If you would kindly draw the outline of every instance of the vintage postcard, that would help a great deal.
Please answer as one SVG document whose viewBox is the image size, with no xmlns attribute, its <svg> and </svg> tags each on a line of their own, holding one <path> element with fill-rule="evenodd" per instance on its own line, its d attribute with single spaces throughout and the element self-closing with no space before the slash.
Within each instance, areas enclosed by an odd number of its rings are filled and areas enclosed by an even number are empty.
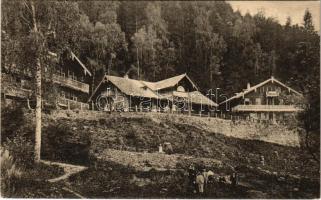
<svg viewBox="0 0 321 200">
<path fill-rule="evenodd" d="M 320 1 L 115 1 L 1 0 L 1 198 L 43 198 L 128 199 L 311 199 L 320 198 Z"/>
</svg>

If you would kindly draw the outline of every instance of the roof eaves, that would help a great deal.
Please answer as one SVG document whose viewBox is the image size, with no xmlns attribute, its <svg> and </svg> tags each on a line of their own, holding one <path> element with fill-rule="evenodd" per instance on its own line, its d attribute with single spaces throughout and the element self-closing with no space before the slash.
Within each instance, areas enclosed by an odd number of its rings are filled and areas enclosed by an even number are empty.
<svg viewBox="0 0 321 200">
<path fill-rule="evenodd" d="M 106 81 L 107 78 L 108 80 L 107 76 L 104 76 L 103 78 L 94 91 L 90 97 L 87 102 L 89 102 L 93 99 L 92 98 L 96 93 L 102 83 Z"/>
<path fill-rule="evenodd" d="M 185 77 L 192 83 L 193 87 L 195 87 L 199 92 L 199 88 L 198 87 L 186 73 L 184 73 Z"/>
<path fill-rule="evenodd" d="M 274 81 L 281 85 L 289 90 L 290 90 L 298 95 L 302 96 L 304 95 L 299 92 L 284 84 L 278 80 L 274 78 L 273 81 Z"/>
<path fill-rule="evenodd" d="M 73 52 L 71 50 L 72 59 L 74 59 L 75 58 L 80 65 L 84 70 L 85 72 L 85 76 L 87 72 L 91 77 L 93 75 L 91 73 L 85 66 Z"/>
</svg>

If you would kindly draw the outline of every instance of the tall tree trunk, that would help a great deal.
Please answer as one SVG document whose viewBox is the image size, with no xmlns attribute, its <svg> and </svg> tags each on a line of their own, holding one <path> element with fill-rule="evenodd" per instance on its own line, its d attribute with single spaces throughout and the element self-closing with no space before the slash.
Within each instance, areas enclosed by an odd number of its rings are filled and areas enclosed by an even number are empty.
<svg viewBox="0 0 321 200">
<path fill-rule="evenodd" d="M 213 52 L 211 47 L 210 54 L 209 63 L 208 61 L 209 64 L 210 72 L 209 76 L 210 74 L 210 87 L 212 87 L 213 79 L 213 62 L 212 64 L 213 60 L 212 58 L 213 56 Z"/>
<path fill-rule="evenodd" d="M 152 47 L 152 58 L 153 72 L 153 80 L 156 81 L 156 69 L 155 60 L 154 56 L 155 58 L 154 53 L 154 44 L 152 39 L 152 45 L 151 43 Z"/>
<path fill-rule="evenodd" d="M 138 76 L 138 80 L 140 80 L 140 66 L 139 57 L 138 53 L 139 55 L 138 47 L 136 47 L 136 55 L 137 63 L 138 73 L 137 71 Z"/>
<path fill-rule="evenodd" d="M 107 75 L 110 75 L 111 66 L 112 62 L 112 58 L 110 55 L 110 58 L 108 62 Z"/>
<path fill-rule="evenodd" d="M 40 60 L 39 55 L 35 55 L 37 56 L 36 61 L 36 120 L 35 139 L 35 162 L 40 162 L 41 150 L 41 128 L 42 120 L 41 122 L 42 109 L 41 104 L 42 106 L 41 87 L 41 64 Z M 34 2 L 32 1 L 31 0 L 31 4 L 33 23 L 33 27 L 34 31 L 36 34 L 37 40 L 36 40 L 38 43 L 38 31 L 36 19 Z"/>
<path fill-rule="evenodd" d="M 95 80 L 96 82 L 95 78 L 96 74 L 96 70 L 94 67 L 93 72 L 92 81 L 91 90 L 91 94 L 93 94 L 95 89 Z"/>
</svg>

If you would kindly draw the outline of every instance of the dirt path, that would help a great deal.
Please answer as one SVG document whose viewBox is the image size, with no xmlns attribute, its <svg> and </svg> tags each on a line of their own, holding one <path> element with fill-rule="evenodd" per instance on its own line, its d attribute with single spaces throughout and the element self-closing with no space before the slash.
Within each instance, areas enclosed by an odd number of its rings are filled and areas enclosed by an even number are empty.
<svg viewBox="0 0 321 200">
<path fill-rule="evenodd" d="M 63 187 L 62 189 L 74 195 L 79 198 L 84 199 L 85 199 L 87 198 L 74 191 L 66 187 Z"/>
<path fill-rule="evenodd" d="M 60 167 L 64 169 L 65 174 L 56 178 L 51 179 L 47 180 L 52 183 L 68 179 L 71 175 L 78 173 L 87 169 L 87 167 L 83 166 L 69 164 L 57 162 L 48 161 L 44 160 L 41 160 L 42 163 L 49 165 L 55 165 Z"/>
</svg>

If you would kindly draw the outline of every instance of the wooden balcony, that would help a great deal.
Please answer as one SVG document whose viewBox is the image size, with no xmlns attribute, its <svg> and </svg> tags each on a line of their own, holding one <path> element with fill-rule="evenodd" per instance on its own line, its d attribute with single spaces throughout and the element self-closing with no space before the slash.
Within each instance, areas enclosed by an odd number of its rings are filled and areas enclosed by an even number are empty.
<svg viewBox="0 0 321 200">
<path fill-rule="evenodd" d="M 69 110 L 76 110 L 74 109 L 83 110 L 89 110 L 89 105 L 90 104 L 81 102 L 68 99 L 62 98 L 58 98 L 58 106 L 62 107 Z"/>
<path fill-rule="evenodd" d="M 30 97 L 32 92 L 31 90 L 16 86 L 12 85 L 7 85 L 7 83 L 1 83 L 1 93 L 2 93 L 7 96 L 22 98 L 26 98 Z"/>
<path fill-rule="evenodd" d="M 279 96 L 279 93 L 276 91 L 267 91 L 266 93 L 266 97 L 275 97 Z"/>
<path fill-rule="evenodd" d="M 53 75 L 53 80 L 54 82 L 70 88 L 76 90 L 86 93 L 89 93 L 89 84 L 83 83 L 72 79 L 57 75 Z"/>
<path fill-rule="evenodd" d="M 303 110 L 303 109 L 297 106 L 293 105 L 239 105 L 232 108 L 233 113 L 234 112 L 297 112 Z"/>
</svg>

